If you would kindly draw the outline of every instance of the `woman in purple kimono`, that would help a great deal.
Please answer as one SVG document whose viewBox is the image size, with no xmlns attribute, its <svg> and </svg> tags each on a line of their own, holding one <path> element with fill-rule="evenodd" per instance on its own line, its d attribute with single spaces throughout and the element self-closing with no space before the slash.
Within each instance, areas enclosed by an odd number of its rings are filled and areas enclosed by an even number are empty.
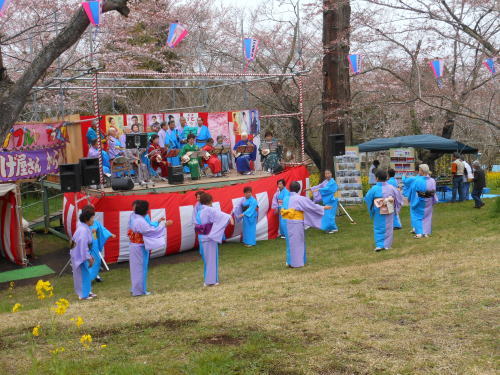
<svg viewBox="0 0 500 375">
<path fill-rule="evenodd" d="M 234 224 L 234 222 L 230 215 L 225 213 L 218 209 L 212 207 L 213 197 L 209 194 L 203 193 L 200 198 L 201 207 L 196 214 L 196 218 L 195 231 L 198 235 L 200 243 L 200 250 L 204 263 L 204 286 L 211 286 L 219 284 L 218 269 L 218 244 L 222 243 L 224 236 L 224 232 L 226 227 L 229 223 Z"/>
<path fill-rule="evenodd" d="M 72 238 L 72 248 L 70 252 L 71 262 L 73 272 L 74 288 L 80 300 L 89 300 L 97 296 L 91 292 L 91 282 L 92 280 L 90 270 L 95 261 L 90 252 L 93 240 L 93 233 L 90 227 L 94 224 L 95 211 L 93 207 L 89 205 L 84 207 L 79 217 L 79 221 L 78 226 Z"/>
<path fill-rule="evenodd" d="M 170 220 L 166 221 L 165 226 L 160 224 L 166 219 L 161 217 L 157 226 L 153 225 L 156 223 L 150 223 L 147 219 L 149 207 L 149 202 L 142 200 L 138 200 L 133 203 L 134 212 L 130 216 L 128 232 L 130 257 L 129 262 L 132 288 L 131 292 L 133 296 L 147 295 L 152 294 L 147 291 L 147 277 L 150 252 L 166 246 L 166 227 L 174 223 Z"/>
<path fill-rule="evenodd" d="M 395 213 L 398 212 L 403 201 L 402 196 L 398 189 L 386 182 L 388 176 L 386 170 L 378 169 L 375 174 L 377 182 L 367 193 L 365 197 L 365 201 L 367 205 L 370 216 L 373 220 L 373 225 L 375 245 L 375 252 L 391 249 L 393 240 L 394 218 Z"/>
<path fill-rule="evenodd" d="M 284 198 L 281 210 L 281 215 L 286 221 L 287 230 L 286 241 L 286 250 L 287 248 L 286 262 L 287 266 L 293 268 L 304 267 L 306 260 L 305 226 L 309 226 L 321 229 L 322 220 L 325 210 L 331 210 L 332 206 L 321 206 L 314 203 L 309 199 L 299 195 L 300 189 L 300 185 L 296 180 L 290 184 L 290 194 Z"/>
</svg>

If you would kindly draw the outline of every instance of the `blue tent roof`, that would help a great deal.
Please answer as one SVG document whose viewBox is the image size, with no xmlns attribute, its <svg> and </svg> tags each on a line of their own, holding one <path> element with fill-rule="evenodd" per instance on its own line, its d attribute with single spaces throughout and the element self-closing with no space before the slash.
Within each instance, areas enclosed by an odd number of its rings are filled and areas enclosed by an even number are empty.
<svg viewBox="0 0 500 375">
<path fill-rule="evenodd" d="M 360 152 L 371 152 L 385 150 L 392 148 L 410 147 L 427 149 L 436 152 L 450 153 L 454 152 L 467 153 L 477 153 L 478 150 L 457 141 L 433 135 L 412 135 L 410 136 L 406 136 L 390 138 L 378 138 L 358 145 Z"/>
</svg>

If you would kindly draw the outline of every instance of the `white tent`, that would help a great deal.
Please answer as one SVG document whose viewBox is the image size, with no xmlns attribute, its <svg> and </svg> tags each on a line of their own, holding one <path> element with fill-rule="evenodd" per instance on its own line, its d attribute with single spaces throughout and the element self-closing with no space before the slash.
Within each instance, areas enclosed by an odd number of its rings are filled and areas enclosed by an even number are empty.
<svg viewBox="0 0 500 375">
<path fill-rule="evenodd" d="M 0 184 L 0 255 L 17 264 L 22 265 L 26 264 L 26 259 L 25 255 L 23 233 L 21 221 L 21 214 L 18 205 L 20 198 L 19 189 L 16 184 L 6 183 L 4 184 Z"/>
</svg>

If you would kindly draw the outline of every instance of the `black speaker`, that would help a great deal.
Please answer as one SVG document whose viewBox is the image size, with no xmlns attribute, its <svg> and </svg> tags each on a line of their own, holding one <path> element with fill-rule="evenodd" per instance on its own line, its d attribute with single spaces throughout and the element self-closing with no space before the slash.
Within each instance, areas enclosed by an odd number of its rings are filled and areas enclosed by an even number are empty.
<svg viewBox="0 0 500 375">
<path fill-rule="evenodd" d="M 100 183 L 99 162 L 99 158 L 81 158 L 80 161 L 80 166 L 82 178 L 82 186 L 97 185 Z"/>
<path fill-rule="evenodd" d="M 59 164 L 60 174 L 60 183 L 62 192 L 81 192 L 81 175 L 80 164 Z"/>
<path fill-rule="evenodd" d="M 131 190 L 134 188 L 134 184 L 131 178 L 127 177 L 125 178 L 111 178 L 111 186 L 114 191 L 126 191 Z"/>
<path fill-rule="evenodd" d="M 272 173 L 275 174 L 281 173 L 284 169 L 282 165 L 278 165 L 273 169 Z"/>
<path fill-rule="evenodd" d="M 345 135 L 343 134 L 330 134 L 329 137 L 330 145 L 333 157 L 334 156 L 340 156 L 345 154 Z"/>
<path fill-rule="evenodd" d="M 184 181 L 183 166 L 179 165 L 180 166 L 169 166 L 168 169 L 168 183 L 171 184 L 182 184 Z"/>
<path fill-rule="evenodd" d="M 125 141 L 126 145 L 126 149 L 133 149 L 140 148 L 144 149 L 148 147 L 148 134 L 146 133 L 136 133 L 132 134 L 126 134 L 126 138 Z"/>
</svg>

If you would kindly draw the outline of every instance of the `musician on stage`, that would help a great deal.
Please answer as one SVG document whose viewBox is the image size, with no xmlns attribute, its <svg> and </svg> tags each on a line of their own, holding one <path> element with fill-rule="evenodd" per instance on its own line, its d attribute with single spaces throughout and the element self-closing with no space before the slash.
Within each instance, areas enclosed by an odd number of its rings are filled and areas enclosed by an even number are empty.
<svg viewBox="0 0 500 375">
<path fill-rule="evenodd" d="M 165 159 L 163 155 L 164 155 L 164 151 L 162 149 L 159 144 L 159 135 L 155 134 L 151 136 L 150 145 L 148 149 L 148 157 L 151 163 L 151 165 L 154 170 L 161 169 L 161 177 L 168 177 L 168 163 Z"/>
<path fill-rule="evenodd" d="M 201 149 L 209 154 L 205 157 L 203 157 L 204 161 L 204 165 L 209 167 L 212 173 L 215 177 L 220 177 L 222 176 L 221 171 L 222 169 L 221 162 L 218 157 L 214 153 L 215 147 L 214 149 L 213 143 L 214 145 L 214 141 L 212 138 L 208 138 L 206 146 L 205 146 Z"/>
<path fill-rule="evenodd" d="M 101 151 L 103 170 L 104 174 L 108 175 L 109 176 L 111 172 L 110 160 L 109 155 L 106 151 L 102 150 Z M 98 140 L 94 139 L 90 145 L 87 157 L 90 158 L 99 158 Z"/>
<path fill-rule="evenodd" d="M 263 165 L 263 169 L 271 173 L 280 166 L 281 154 L 281 147 L 277 139 L 273 139 L 273 133 L 270 131 L 266 131 L 265 136 L 265 140 L 261 144 L 259 150 L 261 157 L 261 161 Z"/>
<path fill-rule="evenodd" d="M 117 157 L 122 156 L 123 156 L 125 148 L 125 144 L 122 144 L 120 140 L 117 137 L 117 129 L 114 127 L 110 127 L 108 131 L 108 152 L 110 160 L 111 161 Z"/>
<path fill-rule="evenodd" d="M 166 122 L 162 122 L 160 126 L 161 127 L 159 131 L 158 130 L 159 142 L 159 146 L 163 148 L 166 146 L 167 132 L 168 127 Z"/>
<path fill-rule="evenodd" d="M 189 168 L 192 180 L 196 180 L 200 179 L 200 160 L 197 158 L 190 158 L 191 152 L 200 151 L 199 147 L 195 143 L 196 136 L 193 134 L 189 134 L 187 137 L 187 141 L 188 143 L 183 146 L 180 153 L 181 160 L 183 164 Z"/>
<path fill-rule="evenodd" d="M 230 165 L 230 157 L 229 153 L 221 153 L 217 155 L 219 156 L 218 157 L 221 162 L 222 172 L 222 174 L 226 174 L 229 173 Z M 217 141 L 214 146 L 214 147 L 219 148 L 229 147 L 229 145 L 223 143 L 224 138 L 222 135 L 218 135 L 220 136 L 217 136 Z"/>
<path fill-rule="evenodd" d="M 180 150 L 181 146 L 181 138 L 178 130 L 175 126 L 175 120 L 171 119 L 168 124 L 169 128 L 166 132 L 166 140 L 169 142 L 165 142 L 165 146 L 169 145 L 168 146 L 169 150 Z M 181 164 L 179 156 L 166 158 L 171 166 L 177 166 Z"/>
<path fill-rule="evenodd" d="M 186 120 L 184 117 L 180 117 L 181 133 L 180 135 L 181 139 L 181 144 L 187 144 L 187 138 L 189 134 L 193 134 L 196 136 L 198 131 L 198 127 L 192 127 L 188 125 Z"/>
<path fill-rule="evenodd" d="M 253 169 L 251 166 L 252 162 L 256 160 L 256 155 L 257 149 L 254 143 L 248 139 L 248 134 L 244 131 L 241 135 L 241 140 L 234 145 L 233 149 L 233 153 L 235 157 L 237 172 L 244 175 L 249 175 L 254 173 Z M 237 150 L 239 146 L 253 146 L 253 152 L 248 152 L 238 153 Z"/>
<path fill-rule="evenodd" d="M 200 116 L 197 119 L 197 125 L 198 125 L 197 129 L 197 133 L 196 142 L 197 146 L 201 148 L 205 146 L 207 142 L 207 140 L 212 137 L 211 136 L 210 132 L 207 126 L 203 124 L 203 120 Z"/>
</svg>

